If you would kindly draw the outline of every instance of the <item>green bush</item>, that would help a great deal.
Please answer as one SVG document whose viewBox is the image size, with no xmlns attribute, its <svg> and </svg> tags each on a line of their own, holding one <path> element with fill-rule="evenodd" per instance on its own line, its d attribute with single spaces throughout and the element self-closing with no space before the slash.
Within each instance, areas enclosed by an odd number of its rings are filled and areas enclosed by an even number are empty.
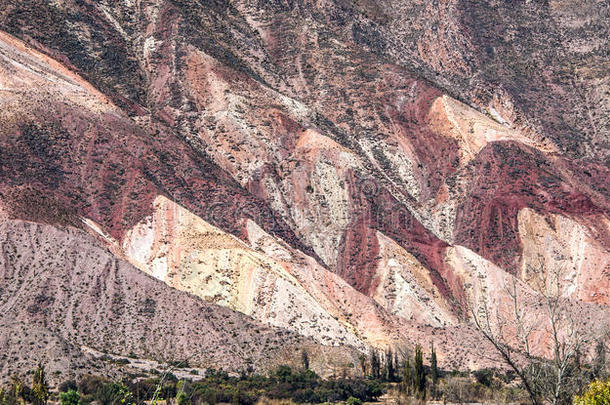
<svg viewBox="0 0 610 405">
<path fill-rule="evenodd" d="M 61 392 L 59 396 L 60 398 L 60 405 L 82 405 L 81 397 L 79 392 L 78 392 L 73 389 L 70 389 L 66 392 Z"/>
<path fill-rule="evenodd" d="M 478 383 L 479 383 L 490 388 L 493 381 L 493 372 L 489 369 L 481 369 L 473 372 L 473 374 Z"/>
<path fill-rule="evenodd" d="M 574 399 L 574 405 L 610 405 L 610 377 L 604 381 L 594 381 L 589 384 L 587 391 L 580 396 L 576 396 Z"/>
<path fill-rule="evenodd" d="M 293 393 L 292 398 L 295 402 L 304 403 L 317 403 L 322 402 L 318 394 L 311 388 L 302 389 L 298 390 Z"/>
<path fill-rule="evenodd" d="M 191 399 L 195 403 L 200 403 L 217 404 L 217 394 L 216 390 L 212 388 L 202 384 L 192 384 L 196 387 L 193 394 Z M 223 398 L 225 401 L 222 402 L 230 402 L 232 398 Z"/>
<path fill-rule="evenodd" d="M 360 399 L 353 397 L 349 397 L 346 402 L 347 404 L 348 405 L 362 405 L 362 401 Z"/>
<path fill-rule="evenodd" d="M 94 398 L 99 404 L 104 405 L 113 405 L 121 402 L 122 397 L 121 386 L 116 383 L 112 382 L 101 385 L 94 394 Z"/>
<path fill-rule="evenodd" d="M 105 384 L 109 383 L 111 381 L 102 377 L 90 375 L 85 375 L 80 379 L 78 386 L 78 391 L 85 395 L 93 395 Z"/>
</svg>

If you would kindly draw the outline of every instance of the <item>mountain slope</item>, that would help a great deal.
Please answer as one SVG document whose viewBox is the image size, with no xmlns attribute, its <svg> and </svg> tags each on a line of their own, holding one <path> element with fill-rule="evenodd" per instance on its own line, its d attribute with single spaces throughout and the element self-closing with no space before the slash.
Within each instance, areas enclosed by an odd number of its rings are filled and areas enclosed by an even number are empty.
<svg viewBox="0 0 610 405">
<path fill-rule="evenodd" d="M 292 363 L 301 349 L 309 350 L 316 363 L 320 357 L 336 359 L 346 364 L 355 361 L 355 351 L 348 348 L 324 347 L 289 331 L 262 325 L 244 315 L 200 300 L 188 294 L 174 290 L 114 256 L 91 236 L 75 229 L 59 229 L 48 225 L 6 220 L 0 226 L 0 244 L 2 251 L 0 266 L 1 293 L 0 306 L 3 315 L 0 327 L 0 338 L 9 350 L 0 361 L 3 378 L 33 368 L 39 360 L 45 361 L 54 381 L 62 381 L 71 376 L 87 373 L 97 362 L 83 351 L 88 347 L 114 354 L 166 361 L 185 361 L 202 368 L 212 367 L 233 370 L 252 368 L 266 369 L 276 364 Z M 56 372 L 66 373 L 60 379 Z"/>
<path fill-rule="evenodd" d="M 591 312 L 591 322 L 604 322 L 608 305 L 610 237 L 607 149 L 607 57 L 603 54 L 604 13 L 580 13 L 561 1 L 523 2 L 511 8 L 490 2 L 448 1 L 210 1 L 150 0 L 120 2 L 79 0 L 3 2 L 0 17 L 0 33 L 0 179 L 0 197 L 6 217 L 79 228 L 91 233 L 115 255 L 180 290 L 245 313 L 266 324 L 287 328 L 326 345 L 351 344 L 361 349 L 439 339 L 439 359 L 456 368 L 485 365 L 477 349 L 484 347 L 467 326 L 477 299 L 501 307 L 505 284 L 519 278 L 528 292 L 528 273 L 541 261 L 548 272 L 566 268 L 571 275 L 561 285 L 577 306 Z M 585 0 L 577 2 L 591 11 L 598 3 Z"/>
</svg>

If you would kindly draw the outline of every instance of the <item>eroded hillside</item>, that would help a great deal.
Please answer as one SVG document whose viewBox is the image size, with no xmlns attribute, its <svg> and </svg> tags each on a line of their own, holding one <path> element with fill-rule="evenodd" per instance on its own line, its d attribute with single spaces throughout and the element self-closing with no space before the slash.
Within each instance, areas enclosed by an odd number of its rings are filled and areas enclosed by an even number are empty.
<svg viewBox="0 0 610 405">
<path fill-rule="evenodd" d="M 164 282 L 159 294 L 189 293 L 193 304 L 229 314 L 223 307 L 249 315 L 270 330 L 324 347 L 348 347 L 359 350 L 434 340 L 442 363 L 457 369 L 487 365 L 486 347 L 468 324 L 478 301 L 504 312 L 508 283 L 518 283 L 524 294 L 535 298 L 530 271 L 541 263 L 547 272 L 567 271 L 560 287 L 591 323 L 608 323 L 610 256 L 608 140 L 608 59 L 604 51 L 608 5 L 593 0 L 581 1 L 583 7 L 569 7 L 561 1 L 521 2 L 513 7 L 490 2 L 448 1 L 216 1 L 148 0 L 119 2 L 79 0 L 3 2 L 0 14 L 0 188 L 4 221 L 19 219 L 52 226 L 57 235 L 93 235 L 115 260 L 123 260 Z M 205 339 L 191 336 L 177 350 L 194 352 Z M 85 263 L 61 262 L 60 275 L 80 272 Z M 120 344 L 110 335 L 94 342 L 98 348 Z M 74 336 L 57 335 L 65 345 L 85 344 Z M 25 254 L 38 254 L 26 240 L 16 239 Z M 141 318 L 132 313 L 115 315 L 118 323 Z M 90 239 L 73 237 L 75 250 Z M 30 314 L 23 305 L 9 309 L 18 314 Z M 138 327 L 133 340 L 150 338 Z M 60 254 L 49 240 L 50 259 Z M 152 345 L 145 357 L 165 349 Z M 258 360 L 282 357 L 271 351 Z M 63 322 L 59 311 L 48 322 Z M 120 288 L 136 288 L 126 278 Z M 203 325 L 202 330 L 217 331 L 218 326 Z M 15 271 L 13 262 L 7 262 L 5 271 Z M 251 351 L 262 350 L 255 338 Z"/>
</svg>

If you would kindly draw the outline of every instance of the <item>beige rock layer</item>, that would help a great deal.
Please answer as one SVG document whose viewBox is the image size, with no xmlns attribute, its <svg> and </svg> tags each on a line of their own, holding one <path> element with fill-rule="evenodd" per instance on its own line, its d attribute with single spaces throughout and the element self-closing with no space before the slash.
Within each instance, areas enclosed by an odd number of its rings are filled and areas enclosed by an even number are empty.
<svg viewBox="0 0 610 405">
<path fill-rule="evenodd" d="M 300 252 L 294 250 L 266 233 L 250 220 L 247 227 L 250 243 L 253 248 L 282 263 L 285 267 L 317 301 L 330 315 L 339 320 L 368 344 L 377 347 L 386 347 L 404 341 L 399 325 L 400 321 L 393 317 L 372 299 L 357 291 L 342 278 L 318 265 L 316 261 Z"/>
<path fill-rule="evenodd" d="M 535 148 L 545 152 L 556 152 L 556 146 L 535 141 L 497 120 L 503 119 L 496 114 L 495 120 L 448 96 L 444 95 L 437 98 L 432 104 L 428 117 L 433 128 L 445 135 L 453 137 L 458 141 L 461 162 L 462 166 L 473 159 L 484 146 L 491 142 L 504 141 L 516 141 Z"/>
<path fill-rule="evenodd" d="M 458 320 L 449 307 L 445 299 L 433 283 L 430 277 L 429 272 L 416 258 L 391 239 L 377 231 L 380 248 L 380 260 L 377 267 L 377 272 L 374 281 L 377 285 L 373 297 L 378 303 L 392 312 L 404 318 L 420 323 L 437 327 L 456 324 Z"/>
<path fill-rule="evenodd" d="M 531 209 L 521 209 L 518 216 L 519 232 L 523 249 L 523 256 L 521 262 L 521 278 L 536 286 L 541 282 L 546 282 L 548 288 L 551 283 L 559 282 L 562 294 L 566 296 L 587 302 L 610 306 L 610 252 L 590 235 L 587 228 L 569 217 L 558 215 L 550 215 L 544 216 Z M 599 226 L 610 229 L 610 223 L 607 218 L 600 216 L 594 219 Z M 542 278 L 535 273 L 544 268 Z"/>
<path fill-rule="evenodd" d="M 137 267 L 177 289 L 189 292 L 211 302 L 239 311 L 271 325 L 285 327 L 306 336 L 310 336 L 322 343 L 334 345 L 345 344 L 363 347 L 361 340 L 341 322 L 326 310 L 288 270 L 289 265 L 278 262 L 250 248 L 240 240 L 214 227 L 165 197 L 159 196 L 154 201 L 154 214 L 128 232 L 122 243 L 125 254 Z"/>
<path fill-rule="evenodd" d="M 15 111 L 21 111 L 26 109 L 23 104 L 28 102 L 30 98 L 40 97 L 40 92 L 44 91 L 49 99 L 67 99 L 76 104 L 98 112 L 116 111 L 116 109 L 106 96 L 101 93 L 89 83 L 57 61 L 29 47 L 5 32 L 0 31 L 0 107 L 0 118 Z M 37 97 L 27 97 L 28 93 Z"/>
</svg>

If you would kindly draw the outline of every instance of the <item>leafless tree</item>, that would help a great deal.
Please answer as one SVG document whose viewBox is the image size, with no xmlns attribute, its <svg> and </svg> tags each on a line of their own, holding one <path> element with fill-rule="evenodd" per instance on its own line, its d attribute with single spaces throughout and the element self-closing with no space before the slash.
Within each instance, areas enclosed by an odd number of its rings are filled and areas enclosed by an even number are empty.
<svg viewBox="0 0 610 405">
<path fill-rule="evenodd" d="M 538 265 L 529 267 L 526 280 L 532 289 L 528 289 L 525 284 L 513 277 L 506 283 L 505 290 L 509 302 L 502 312 L 498 307 L 493 315 L 485 298 L 471 309 L 475 326 L 492 345 L 503 360 L 519 377 L 533 404 L 550 403 L 554 405 L 569 403 L 572 397 L 584 384 L 584 376 L 580 364 L 582 354 L 589 349 L 588 344 L 592 341 L 595 331 L 575 316 L 575 306 L 564 294 L 562 285 L 563 269 L 559 266 L 553 269 L 545 269 L 541 260 Z"/>
</svg>

